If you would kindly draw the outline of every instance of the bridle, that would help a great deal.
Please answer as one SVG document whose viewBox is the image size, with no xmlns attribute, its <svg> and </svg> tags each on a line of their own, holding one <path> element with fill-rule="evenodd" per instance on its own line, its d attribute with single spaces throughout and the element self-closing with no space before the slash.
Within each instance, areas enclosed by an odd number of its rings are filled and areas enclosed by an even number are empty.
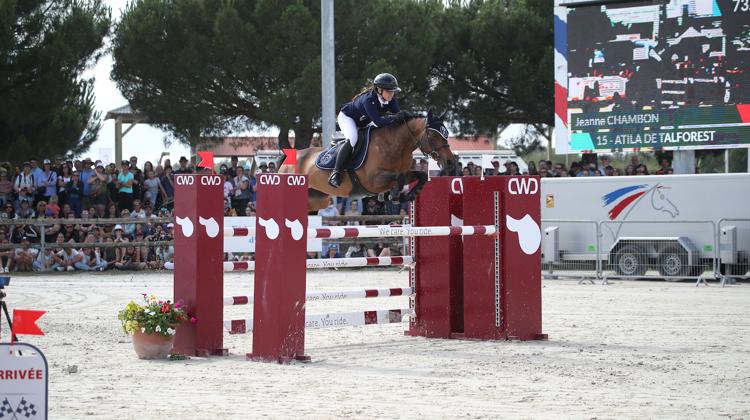
<svg viewBox="0 0 750 420">
<path fill-rule="evenodd" d="M 432 130 L 438 133 L 442 139 L 442 135 L 438 130 L 428 127 L 428 122 L 426 117 L 425 120 L 425 128 L 423 136 L 419 138 L 415 135 L 408 123 L 405 124 L 413 140 L 415 140 L 414 149 L 418 148 L 423 153 L 425 157 L 430 157 L 439 162 L 439 150 L 450 147 L 447 141 L 442 145 L 436 147 L 430 137 L 428 131 Z M 425 140 L 430 149 L 429 151 L 425 151 Z"/>
</svg>

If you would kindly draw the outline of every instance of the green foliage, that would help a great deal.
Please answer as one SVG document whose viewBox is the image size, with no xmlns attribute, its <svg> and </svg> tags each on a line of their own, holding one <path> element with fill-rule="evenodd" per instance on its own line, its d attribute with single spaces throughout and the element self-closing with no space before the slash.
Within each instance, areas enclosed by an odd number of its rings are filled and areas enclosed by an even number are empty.
<svg viewBox="0 0 750 420">
<path fill-rule="evenodd" d="M 129 5 L 115 31 L 113 50 L 115 64 L 112 76 L 129 102 L 180 140 L 196 146 L 201 137 L 217 137 L 239 128 L 271 126 L 279 127 L 282 146 L 289 131 L 294 131 L 298 148 L 306 147 L 315 132 L 320 132 L 321 84 L 320 61 L 320 2 L 316 0 L 220 0 L 137 0 Z M 440 0 L 337 0 L 335 4 L 336 105 L 350 100 L 377 72 L 395 73 L 403 90 L 399 98 L 408 110 L 424 111 L 430 106 L 451 110 L 453 119 L 468 132 L 492 132 L 513 122 L 552 123 L 552 7 L 542 0 L 477 1 L 446 4 Z"/>
<path fill-rule="evenodd" d="M 0 105 L 0 156 L 18 162 L 42 151 L 46 156 L 79 153 L 86 150 L 95 139 L 100 127 L 99 114 L 94 110 L 93 79 L 84 79 L 80 76 L 99 58 L 104 37 L 108 34 L 110 25 L 109 8 L 103 6 L 100 0 L 3 0 L 0 4 Z"/>
<path fill-rule="evenodd" d="M 144 334 L 160 334 L 166 337 L 174 335 L 176 326 L 180 324 L 188 321 L 188 314 L 177 304 L 167 301 L 160 301 L 153 295 L 149 297 L 144 292 L 143 296 L 144 304 L 140 305 L 131 300 L 123 310 L 119 311 L 118 318 L 125 333 L 132 334 L 138 330 Z"/>
</svg>

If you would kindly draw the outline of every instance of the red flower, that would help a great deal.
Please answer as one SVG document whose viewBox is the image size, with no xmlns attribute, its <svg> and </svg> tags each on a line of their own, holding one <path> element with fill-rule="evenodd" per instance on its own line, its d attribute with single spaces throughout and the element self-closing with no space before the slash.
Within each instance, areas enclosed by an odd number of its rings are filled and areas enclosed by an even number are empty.
<svg viewBox="0 0 750 420">
<path fill-rule="evenodd" d="M 169 304 L 165 303 L 161 306 L 161 308 L 160 312 L 163 313 L 168 313 L 171 309 Z"/>
</svg>

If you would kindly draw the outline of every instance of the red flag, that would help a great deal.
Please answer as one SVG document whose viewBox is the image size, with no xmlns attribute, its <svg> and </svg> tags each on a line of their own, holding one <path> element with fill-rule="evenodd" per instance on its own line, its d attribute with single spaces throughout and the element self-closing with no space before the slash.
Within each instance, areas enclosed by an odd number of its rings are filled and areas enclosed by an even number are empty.
<svg viewBox="0 0 750 420">
<path fill-rule="evenodd" d="M 282 165 L 296 165 L 297 161 L 297 150 L 295 149 L 282 149 L 286 157 Z"/>
<path fill-rule="evenodd" d="M 47 311 L 29 310 L 24 310 L 14 309 L 13 313 L 12 332 L 13 335 L 44 335 L 43 331 L 36 325 L 36 321 Z"/>
<path fill-rule="evenodd" d="M 198 156 L 201 158 L 201 162 L 196 166 L 211 169 L 213 175 L 214 171 L 214 156 L 213 152 L 197 152 Z"/>
</svg>

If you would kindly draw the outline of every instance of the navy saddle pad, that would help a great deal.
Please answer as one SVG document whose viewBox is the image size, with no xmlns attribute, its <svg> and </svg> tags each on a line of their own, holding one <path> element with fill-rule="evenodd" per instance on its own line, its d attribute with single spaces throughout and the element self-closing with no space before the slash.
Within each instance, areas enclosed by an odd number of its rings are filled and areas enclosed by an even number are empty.
<svg viewBox="0 0 750 420">
<path fill-rule="evenodd" d="M 358 142 L 345 169 L 349 171 L 354 171 L 361 167 L 365 160 L 369 146 L 370 136 L 373 126 L 367 126 L 358 130 Z M 339 149 L 344 142 L 349 140 L 344 139 L 321 153 L 316 160 L 316 165 L 319 169 L 326 170 L 333 170 L 337 154 Z"/>
</svg>

